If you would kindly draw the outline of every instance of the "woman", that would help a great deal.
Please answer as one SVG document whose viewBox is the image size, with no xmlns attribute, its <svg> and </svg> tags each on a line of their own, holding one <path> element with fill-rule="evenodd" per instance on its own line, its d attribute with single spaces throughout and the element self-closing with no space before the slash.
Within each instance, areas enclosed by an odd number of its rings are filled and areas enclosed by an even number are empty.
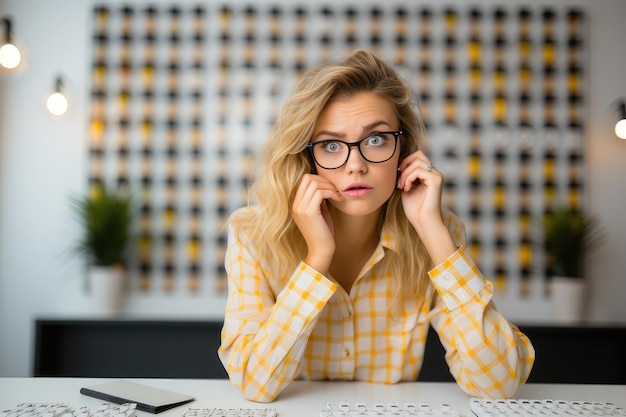
<svg viewBox="0 0 626 417">
<path fill-rule="evenodd" d="M 228 299 L 219 355 L 232 381 L 248 400 L 270 402 L 294 379 L 358 380 L 385 383 L 416 379 L 421 368 L 428 326 L 432 324 L 446 350 L 446 359 L 459 386 L 470 395 L 493 398 L 512 396 L 529 375 L 535 356 L 530 340 L 500 314 L 492 302 L 493 285 L 483 277 L 464 250 L 464 228 L 459 220 L 441 207 L 443 177 L 417 145 L 423 130 L 411 92 L 389 65 L 367 51 L 357 51 L 340 63 L 322 66 L 306 74 L 284 106 L 279 120 L 266 145 L 264 163 L 254 187 L 257 203 L 232 214 L 225 262 L 228 275 Z"/>
</svg>

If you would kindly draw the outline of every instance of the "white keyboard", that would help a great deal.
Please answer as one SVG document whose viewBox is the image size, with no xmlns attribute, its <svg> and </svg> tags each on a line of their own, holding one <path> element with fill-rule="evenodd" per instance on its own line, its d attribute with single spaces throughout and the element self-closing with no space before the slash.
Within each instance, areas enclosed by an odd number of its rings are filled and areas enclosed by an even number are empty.
<svg viewBox="0 0 626 417">
<path fill-rule="evenodd" d="M 477 417 L 488 417 L 513 416 L 517 417 L 526 416 L 541 416 L 545 417 L 552 416 L 626 416 L 626 410 L 616 406 L 611 403 L 583 401 L 571 401 L 547 399 L 541 400 L 520 399 L 498 400 L 492 400 L 473 398 L 470 401 L 470 408 Z"/>
<path fill-rule="evenodd" d="M 388 403 L 379 402 L 375 402 L 370 405 L 364 402 L 356 402 L 352 404 L 348 402 L 341 402 L 335 408 L 330 404 L 327 405 L 327 409 L 320 412 L 319 417 L 357 417 L 370 416 L 393 417 L 459 417 L 460 415 L 456 410 L 449 405 L 444 404 L 434 407 L 427 403 L 421 402 L 405 402 L 401 404 L 392 402 Z"/>
<path fill-rule="evenodd" d="M 275 409 L 269 408 L 244 408 L 234 409 L 212 408 L 190 408 L 181 415 L 181 417 L 274 417 L 277 415 Z"/>
<path fill-rule="evenodd" d="M 85 407 L 74 409 L 70 405 L 62 403 L 25 403 L 19 405 L 12 409 L 0 411 L 0 417 L 136 417 L 135 412 L 136 404 L 128 404 L 118 405 L 106 403 L 96 409 Z M 190 408 L 181 414 L 181 417 L 276 417 L 276 410 L 268 408 L 244 408 L 234 409 L 212 408 Z"/>
<path fill-rule="evenodd" d="M 119 405 L 108 403 L 104 403 L 98 408 L 81 407 L 76 409 L 65 403 L 22 403 L 11 409 L 0 411 L 0 417 L 135 417 L 136 404 L 132 403 Z"/>
</svg>

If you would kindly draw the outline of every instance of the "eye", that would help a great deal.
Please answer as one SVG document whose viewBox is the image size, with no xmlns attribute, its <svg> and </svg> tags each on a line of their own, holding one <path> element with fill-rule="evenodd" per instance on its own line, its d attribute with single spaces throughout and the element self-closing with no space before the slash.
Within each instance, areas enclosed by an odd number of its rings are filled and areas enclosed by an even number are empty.
<svg viewBox="0 0 626 417">
<path fill-rule="evenodd" d="M 367 145 L 375 147 L 379 146 L 384 145 L 387 139 L 386 136 L 380 134 L 376 134 L 376 135 L 369 136 L 367 139 Z"/>
<path fill-rule="evenodd" d="M 322 145 L 324 151 L 331 153 L 335 153 L 341 151 L 343 145 L 339 142 L 330 141 L 328 142 L 324 142 Z"/>
</svg>

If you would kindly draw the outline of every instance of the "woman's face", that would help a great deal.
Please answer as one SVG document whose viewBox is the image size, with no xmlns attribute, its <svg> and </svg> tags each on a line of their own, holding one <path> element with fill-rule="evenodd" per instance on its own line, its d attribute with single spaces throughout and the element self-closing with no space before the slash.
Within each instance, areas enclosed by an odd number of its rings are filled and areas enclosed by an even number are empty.
<svg viewBox="0 0 626 417">
<path fill-rule="evenodd" d="M 317 174 L 325 178 L 333 184 L 344 198 L 340 202 L 329 200 L 331 204 L 344 213 L 352 215 L 367 215 L 378 211 L 390 197 L 396 188 L 397 173 L 400 151 L 400 139 L 398 139 L 395 154 L 386 162 L 374 163 L 365 160 L 356 146 L 351 147 L 347 162 L 338 169 L 325 169 L 316 164 Z M 338 99 L 328 103 L 318 118 L 311 142 L 326 140 L 338 140 L 348 142 L 356 142 L 377 132 L 391 132 L 401 130 L 392 104 L 382 97 L 370 92 L 364 92 L 345 99 Z M 370 143 L 375 144 L 379 143 L 376 137 Z"/>
</svg>

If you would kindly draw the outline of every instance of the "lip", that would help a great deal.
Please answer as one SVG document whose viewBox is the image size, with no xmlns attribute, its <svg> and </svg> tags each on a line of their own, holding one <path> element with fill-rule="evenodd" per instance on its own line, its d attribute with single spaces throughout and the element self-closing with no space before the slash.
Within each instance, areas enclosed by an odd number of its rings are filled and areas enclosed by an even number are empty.
<svg viewBox="0 0 626 417">
<path fill-rule="evenodd" d="M 342 194 L 352 197 L 360 197 L 369 194 L 373 189 L 372 187 L 364 183 L 354 183 L 351 184 L 343 190 Z"/>
</svg>

